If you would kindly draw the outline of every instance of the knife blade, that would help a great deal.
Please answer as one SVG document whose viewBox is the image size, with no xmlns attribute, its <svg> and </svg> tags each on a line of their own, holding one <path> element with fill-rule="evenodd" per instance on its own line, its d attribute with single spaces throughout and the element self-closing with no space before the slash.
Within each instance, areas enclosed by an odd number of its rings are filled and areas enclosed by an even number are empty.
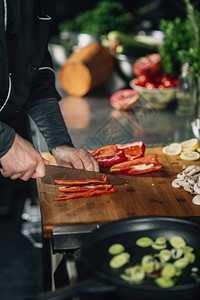
<svg viewBox="0 0 200 300">
<path fill-rule="evenodd" d="M 98 178 L 103 175 L 101 174 L 106 174 L 108 178 L 109 183 L 110 183 L 114 186 L 126 184 L 128 181 L 122 178 L 117 175 L 113 175 L 104 173 L 90 171 L 65 167 L 52 165 L 47 165 L 46 168 L 46 172 L 45 177 L 42 178 L 41 181 L 44 184 L 54 184 L 54 180 L 72 180 L 76 179 L 76 180 L 80 179 L 93 178 Z"/>
</svg>

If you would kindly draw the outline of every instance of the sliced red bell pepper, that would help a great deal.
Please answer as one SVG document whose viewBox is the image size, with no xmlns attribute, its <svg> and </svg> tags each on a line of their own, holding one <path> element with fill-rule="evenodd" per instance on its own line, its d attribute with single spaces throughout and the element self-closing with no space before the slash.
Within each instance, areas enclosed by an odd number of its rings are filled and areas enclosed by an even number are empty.
<svg viewBox="0 0 200 300">
<path fill-rule="evenodd" d="M 130 175 L 134 175 L 147 173 L 149 172 L 161 170 L 162 166 L 158 161 L 157 159 L 157 155 L 155 154 L 151 155 L 149 155 L 139 158 L 129 161 L 123 162 L 119 164 L 114 165 L 110 168 L 110 172 L 113 172 L 119 174 Z"/>
<path fill-rule="evenodd" d="M 137 158 L 142 157 L 144 156 L 145 148 L 146 148 L 144 143 L 140 141 L 136 141 L 136 142 L 125 144 L 117 144 L 117 149 L 121 150 L 125 153 L 127 160 L 132 160 Z"/>
<path fill-rule="evenodd" d="M 107 167 L 127 160 L 131 160 L 144 156 L 145 148 L 145 146 L 143 142 L 139 141 L 131 143 L 125 144 L 123 144 L 109 145 L 98 149 L 91 152 L 92 156 L 96 159 L 101 167 Z"/>
<path fill-rule="evenodd" d="M 94 156 L 94 157 L 97 161 L 98 162 L 100 167 L 109 167 L 115 164 L 122 162 L 126 160 L 126 156 L 124 152 L 123 151 L 119 151 L 115 153 L 114 153 L 111 155 L 104 155 Z"/>
<path fill-rule="evenodd" d="M 113 188 L 105 190 L 99 190 L 101 189 L 92 191 L 87 192 L 89 191 L 78 192 L 66 194 L 62 197 L 60 197 L 54 200 L 55 201 L 59 201 L 72 199 L 77 198 L 90 197 L 96 195 L 103 194 L 107 194 L 116 192 L 116 190 L 113 186 Z"/>
<path fill-rule="evenodd" d="M 85 191 L 93 191 L 99 189 L 105 190 L 110 189 L 112 188 L 112 184 L 100 184 L 96 185 L 89 185 L 73 186 L 62 186 L 60 187 L 59 185 L 58 190 L 61 192 L 69 193 Z M 62 195 L 60 196 L 64 196 L 66 195 Z"/>
<path fill-rule="evenodd" d="M 54 183 L 60 185 L 81 185 L 93 183 L 100 183 L 102 184 L 107 182 L 107 175 L 103 174 L 102 173 L 102 177 L 96 178 L 90 178 L 75 180 L 70 180 L 72 179 L 66 180 L 54 180 Z"/>
</svg>

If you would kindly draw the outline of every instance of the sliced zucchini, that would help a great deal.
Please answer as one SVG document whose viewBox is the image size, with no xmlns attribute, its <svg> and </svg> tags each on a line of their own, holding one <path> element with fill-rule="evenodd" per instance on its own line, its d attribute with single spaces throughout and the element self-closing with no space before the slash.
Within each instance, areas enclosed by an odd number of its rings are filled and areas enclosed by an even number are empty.
<svg viewBox="0 0 200 300">
<path fill-rule="evenodd" d="M 163 249 L 165 250 L 161 250 L 159 253 L 159 257 L 161 262 L 166 262 L 170 260 L 172 256 L 171 251 L 167 249 Z"/>
<path fill-rule="evenodd" d="M 120 243 L 116 243 L 116 244 L 111 245 L 108 250 L 108 251 L 111 255 L 115 255 L 121 253 L 125 251 L 125 247 L 121 244 Z"/>
<path fill-rule="evenodd" d="M 152 245 L 153 241 L 151 238 L 147 237 L 141 237 L 143 238 L 139 238 L 136 242 L 136 245 L 142 247 L 148 247 Z"/>
<path fill-rule="evenodd" d="M 194 262 L 196 258 L 195 254 L 190 252 L 186 252 L 188 253 L 185 253 L 184 257 L 189 259 L 189 261 L 191 264 L 194 263 Z"/>
<path fill-rule="evenodd" d="M 173 259 L 177 259 L 181 258 L 182 254 L 183 256 L 184 250 L 183 252 L 182 248 L 177 248 L 179 249 L 173 248 L 171 250 L 171 255 Z"/>
<path fill-rule="evenodd" d="M 182 257 L 184 258 L 181 258 L 175 261 L 174 264 L 175 267 L 182 269 L 186 268 L 190 262 L 188 258 L 186 257 Z"/>
<path fill-rule="evenodd" d="M 172 247 L 178 249 L 176 248 L 180 248 L 186 246 L 186 241 L 180 236 L 172 236 L 169 241 Z"/>
<path fill-rule="evenodd" d="M 175 282 L 170 278 L 159 277 L 155 279 L 155 283 L 160 287 L 165 288 L 169 288 L 174 286 Z"/>
<path fill-rule="evenodd" d="M 158 237 L 157 239 L 156 237 L 155 243 L 159 245 L 167 244 L 166 243 L 166 238 L 162 237 Z"/>
<path fill-rule="evenodd" d="M 174 277 L 176 273 L 176 267 L 171 263 L 167 263 L 163 268 L 161 273 L 162 277 L 167 278 L 167 279 L 170 278 Z"/>
<path fill-rule="evenodd" d="M 148 273 L 152 273 L 155 269 L 155 262 L 154 258 L 150 255 L 147 255 L 143 256 L 143 257 L 141 261 L 141 265 L 145 272 Z"/>
<path fill-rule="evenodd" d="M 151 245 L 153 249 L 157 250 L 161 250 L 167 248 L 167 244 L 162 244 L 152 243 L 152 245 Z"/>
<path fill-rule="evenodd" d="M 139 265 L 137 265 L 126 269 L 125 272 L 126 275 L 130 278 L 131 282 L 141 283 L 144 280 L 145 276 L 145 272 L 141 266 Z"/>
<path fill-rule="evenodd" d="M 187 246 L 184 246 L 180 249 L 182 249 L 184 253 L 193 252 L 194 248 L 190 246 L 186 245 Z"/>
<path fill-rule="evenodd" d="M 125 252 L 121 253 L 117 255 L 116 255 L 111 259 L 109 264 L 111 268 L 112 268 L 116 269 L 121 267 L 128 263 L 130 259 L 130 257 L 131 257 L 129 253 Z"/>
</svg>

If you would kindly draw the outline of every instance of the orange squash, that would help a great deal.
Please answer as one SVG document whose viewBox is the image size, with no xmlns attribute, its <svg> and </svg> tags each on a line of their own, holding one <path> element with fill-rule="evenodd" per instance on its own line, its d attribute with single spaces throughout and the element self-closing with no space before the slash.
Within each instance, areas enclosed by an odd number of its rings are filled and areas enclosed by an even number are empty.
<svg viewBox="0 0 200 300">
<path fill-rule="evenodd" d="M 97 42 L 92 42 L 88 46 L 80 48 L 72 53 L 67 61 L 63 66 L 60 71 L 60 82 L 62 87 L 68 94 L 76 96 L 83 96 L 89 92 L 92 89 L 100 85 L 108 80 L 112 74 L 114 65 L 112 57 L 108 50 L 104 48 L 101 44 Z"/>
</svg>

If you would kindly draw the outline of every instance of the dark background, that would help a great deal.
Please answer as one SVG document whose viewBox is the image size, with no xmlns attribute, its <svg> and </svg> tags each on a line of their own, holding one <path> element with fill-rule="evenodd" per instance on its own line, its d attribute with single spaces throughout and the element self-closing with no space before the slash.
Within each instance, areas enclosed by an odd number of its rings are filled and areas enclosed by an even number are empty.
<svg viewBox="0 0 200 300">
<path fill-rule="evenodd" d="M 142 1 L 134 0 L 114 0 L 122 3 L 126 10 L 134 14 L 141 6 L 145 6 L 153 3 L 157 3 L 158 7 L 155 13 L 151 16 L 150 20 L 152 23 L 152 29 L 154 30 L 158 29 L 159 24 L 161 18 L 170 19 L 174 19 L 177 15 L 184 18 L 185 14 L 185 7 L 184 0 L 140 0 Z M 60 0 L 56 0 L 55 13 L 53 20 L 53 23 L 51 35 L 54 36 L 58 33 L 58 24 L 63 21 L 70 19 L 72 19 L 76 16 L 82 12 L 86 10 L 95 8 L 98 2 L 102 1 L 100 0 Z M 196 8 L 200 9 L 200 0 L 190 0 L 191 3 L 195 4 Z"/>
</svg>

